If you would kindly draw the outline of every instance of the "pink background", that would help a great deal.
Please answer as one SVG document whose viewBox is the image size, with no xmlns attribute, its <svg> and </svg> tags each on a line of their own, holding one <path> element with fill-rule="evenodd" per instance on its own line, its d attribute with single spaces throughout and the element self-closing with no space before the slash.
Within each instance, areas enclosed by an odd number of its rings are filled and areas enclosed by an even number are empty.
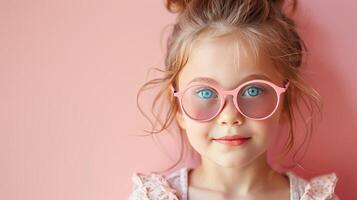
<svg viewBox="0 0 357 200">
<path fill-rule="evenodd" d="M 136 91 L 145 80 L 147 69 L 152 66 L 162 66 L 163 58 L 160 42 L 160 34 L 165 25 L 174 22 L 174 15 L 168 13 L 163 6 L 163 1 L 101 1 L 97 0 L 81 1 L 76 0 L 46 1 L 42 0 L 26 1 L 1 0 L 0 5 L 0 199 L 14 200 L 85 199 L 126 199 L 131 190 L 131 174 L 135 171 L 145 171 L 162 169 L 173 161 L 149 138 L 139 138 L 131 135 L 141 133 L 141 129 L 150 127 L 136 108 Z M 340 179 L 337 185 L 337 194 L 343 199 L 357 199 L 357 173 L 357 146 L 356 121 L 357 115 L 356 60 L 357 44 L 356 1 L 350 0 L 337 1 L 333 0 L 303 0 L 300 13 L 296 18 L 302 35 L 311 53 L 308 70 L 312 75 L 310 82 L 322 96 L 325 103 L 323 120 L 318 126 L 310 148 L 303 163 L 305 167 L 323 173 L 335 171 Z M 162 141 L 166 146 L 170 156 L 175 160 L 175 141 L 168 138 Z M 312 176 L 307 173 L 297 169 L 296 173 L 307 178 Z"/>
</svg>

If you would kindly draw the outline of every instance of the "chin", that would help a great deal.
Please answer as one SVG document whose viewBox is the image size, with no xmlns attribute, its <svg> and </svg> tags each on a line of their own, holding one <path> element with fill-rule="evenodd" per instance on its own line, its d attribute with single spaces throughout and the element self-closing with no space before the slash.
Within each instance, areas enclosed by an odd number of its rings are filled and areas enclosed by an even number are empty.
<svg viewBox="0 0 357 200">
<path fill-rule="evenodd" d="M 225 160 L 220 160 L 216 161 L 217 164 L 223 167 L 228 168 L 239 168 L 244 166 L 248 164 L 250 162 L 239 159 L 223 159 Z"/>
</svg>

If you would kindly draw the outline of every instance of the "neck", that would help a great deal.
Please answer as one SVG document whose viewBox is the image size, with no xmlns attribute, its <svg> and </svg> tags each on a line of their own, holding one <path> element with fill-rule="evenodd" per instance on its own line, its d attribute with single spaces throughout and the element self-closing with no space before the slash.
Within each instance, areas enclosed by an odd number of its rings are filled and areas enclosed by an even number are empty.
<svg viewBox="0 0 357 200">
<path fill-rule="evenodd" d="M 219 165 L 215 163 L 210 160 L 203 157 L 201 159 L 201 165 L 192 171 L 191 180 L 190 186 L 198 188 L 203 188 L 206 190 L 218 192 L 223 193 L 233 193 L 244 196 L 259 190 L 268 184 L 270 178 L 269 174 L 274 175 L 274 171 L 267 162 L 267 154 L 266 152 L 247 165 L 236 167 L 224 167 Z"/>
</svg>

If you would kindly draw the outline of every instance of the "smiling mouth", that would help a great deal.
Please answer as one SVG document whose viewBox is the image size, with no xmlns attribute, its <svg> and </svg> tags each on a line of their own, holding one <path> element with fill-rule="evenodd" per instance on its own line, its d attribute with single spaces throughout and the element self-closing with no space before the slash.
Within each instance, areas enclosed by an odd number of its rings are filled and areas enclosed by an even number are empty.
<svg viewBox="0 0 357 200">
<path fill-rule="evenodd" d="M 247 137 L 238 135 L 228 135 L 223 137 L 217 138 L 213 138 L 216 140 L 233 140 L 244 139 L 248 139 L 251 137 Z"/>
<path fill-rule="evenodd" d="M 219 138 L 217 139 L 213 139 L 213 141 L 223 144 L 230 146 L 237 146 L 245 144 L 245 143 L 251 139 L 249 136 L 248 138 L 244 138 L 232 139 L 223 139 Z"/>
</svg>

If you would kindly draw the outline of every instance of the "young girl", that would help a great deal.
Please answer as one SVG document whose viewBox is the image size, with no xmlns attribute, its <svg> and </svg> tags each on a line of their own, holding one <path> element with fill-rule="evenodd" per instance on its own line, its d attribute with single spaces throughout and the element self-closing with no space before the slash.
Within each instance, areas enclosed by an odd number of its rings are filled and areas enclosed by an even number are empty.
<svg viewBox="0 0 357 200">
<path fill-rule="evenodd" d="M 136 173 L 132 176 L 134 190 L 130 196 L 130 200 L 164 199 L 169 200 L 249 199 L 280 200 L 307 200 L 340 199 L 334 192 L 337 180 L 336 174 L 332 173 L 316 176 L 308 180 L 298 176 L 291 171 L 280 173 L 269 164 L 267 158 L 267 150 L 280 136 L 277 131 L 285 123 L 289 124 L 288 140 L 284 150 L 285 155 L 291 150 L 294 143 L 294 109 L 298 107 L 298 100 L 303 100 L 312 116 L 314 104 L 320 109 L 320 98 L 317 92 L 302 80 L 300 69 L 305 48 L 295 28 L 295 24 L 282 10 L 284 0 L 167 0 L 167 10 L 178 14 L 177 22 L 167 42 L 165 78 L 153 80 L 144 85 L 161 84 L 161 92 L 155 101 L 160 97 L 167 97 L 170 107 L 166 120 L 160 129 L 152 134 L 164 131 L 172 121 L 177 122 L 183 139 L 187 138 L 190 144 L 200 157 L 201 163 L 196 168 L 184 167 L 166 175 L 155 173 L 148 174 Z M 296 3 L 292 0 L 289 5 L 295 10 Z"/>
</svg>

